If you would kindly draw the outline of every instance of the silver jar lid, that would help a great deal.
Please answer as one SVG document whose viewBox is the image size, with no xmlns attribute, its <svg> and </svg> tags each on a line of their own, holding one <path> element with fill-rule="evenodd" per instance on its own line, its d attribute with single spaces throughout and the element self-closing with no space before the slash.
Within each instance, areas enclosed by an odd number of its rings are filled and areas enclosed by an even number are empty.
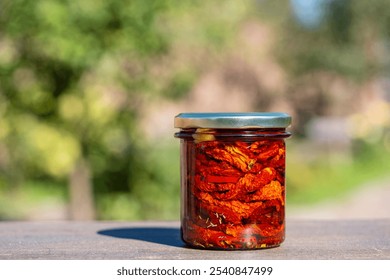
<svg viewBox="0 0 390 280">
<path fill-rule="evenodd" d="M 177 115 L 174 120 L 174 128 L 205 128 L 228 129 L 251 128 L 287 128 L 291 123 L 291 116 L 285 113 L 275 112 L 261 112 L 235 113 L 228 112 L 224 113 L 182 113 Z"/>
</svg>

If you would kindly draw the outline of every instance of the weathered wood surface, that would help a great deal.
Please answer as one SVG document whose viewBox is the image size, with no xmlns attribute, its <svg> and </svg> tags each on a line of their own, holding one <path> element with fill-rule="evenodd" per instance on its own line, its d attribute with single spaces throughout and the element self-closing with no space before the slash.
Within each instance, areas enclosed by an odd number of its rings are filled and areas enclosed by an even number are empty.
<svg viewBox="0 0 390 280">
<path fill-rule="evenodd" d="M 179 222 L 0 222 L 0 259 L 10 259 L 14 260 L 37 259 L 78 260 L 91 259 L 95 260 L 152 259 L 278 259 L 286 260 L 295 259 L 301 260 L 316 259 L 390 259 L 390 220 L 350 220 L 346 221 L 334 220 L 316 221 L 294 220 L 287 223 L 286 241 L 279 247 L 270 249 L 247 251 L 217 251 L 186 248 L 180 239 Z"/>
</svg>

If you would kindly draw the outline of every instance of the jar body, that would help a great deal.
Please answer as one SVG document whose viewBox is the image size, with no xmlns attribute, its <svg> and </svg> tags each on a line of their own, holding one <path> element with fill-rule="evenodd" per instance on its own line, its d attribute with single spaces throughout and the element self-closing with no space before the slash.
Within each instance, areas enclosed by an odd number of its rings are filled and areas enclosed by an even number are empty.
<svg viewBox="0 0 390 280">
<path fill-rule="evenodd" d="M 192 247 L 216 249 L 258 249 L 279 246 L 285 239 L 285 145 L 284 138 L 290 135 L 283 129 L 254 129 L 250 130 L 236 129 L 197 129 L 183 129 L 175 136 L 181 139 L 181 231 L 183 242 Z"/>
</svg>

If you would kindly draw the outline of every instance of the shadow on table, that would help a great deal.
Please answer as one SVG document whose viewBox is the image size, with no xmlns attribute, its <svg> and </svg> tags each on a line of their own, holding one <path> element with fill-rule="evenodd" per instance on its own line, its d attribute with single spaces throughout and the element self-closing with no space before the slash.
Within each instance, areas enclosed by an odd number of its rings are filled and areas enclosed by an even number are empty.
<svg viewBox="0 0 390 280">
<path fill-rule="evenodd" d="M 97 232 L 98 234 L 118 238 L 128 239 L 132 239 L 150 242 L 166 245 L 177 247 L 184 247 L 184 243 L 182 241 L 180 237 L 180 230 L 177 228 L 153 227 L 137 227 L 133 228 L 115 228 L 103 230 Z"/>
</svg>

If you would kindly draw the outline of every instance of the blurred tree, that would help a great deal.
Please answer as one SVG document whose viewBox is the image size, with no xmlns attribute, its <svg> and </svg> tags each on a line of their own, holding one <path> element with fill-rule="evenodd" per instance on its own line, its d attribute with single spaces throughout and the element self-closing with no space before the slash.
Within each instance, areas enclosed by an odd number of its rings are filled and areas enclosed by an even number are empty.
<svg viewBox="0 0 390 280">
<path fill-rule="evenodd" d="M 3 175 L 8 177 L 8 185 L 21 183 L 24 177 L 31 178 L 44 176 L 59 179 L 70 178 L 71 217 L 75 219 L 91 219 L 95 217 L 92 194 L 92 181 L 96 187 L 95 192 L 111 190 L 127 190 L 131 187 L 135 172 L 140 171 L 145 163 L 138 159 L 137 134 L 135 123 L 137 100 L 137 92 L 148 86 L 146 70 L 151 59 L 165 52 L 168 45 L 156 21 L 156 16 L 167 7 L 164 2 L 139 0 L 117 1 L 84 0 L 80 1 L 44 0 L 31 1 L 23 0 L 9 1 L 0 1 L 0 61 L 1 141 L 8 155 L 8 160 L 3 160 L 1 167 Z"/>
<path fill-rule="evenodd" d="M 242 4 L 231 2 L 222 5 L 220 1 L 124 0 L 82 0 L 78 1 L 62 0 L 2 0 L 0 7 L 0 184 L 13 188 L 20 186 L 27 180 L 38 179 L 56 180 L 69 183 L 71 215 L 74 219 L 89 219 L 102 216 L 102 212 L 111 207 L 115 209 L 131 204 L 126 210 L 135 212 L 121 217 L 144 218 L 161 216 L 168 207 L 164 202 L 168 197 L 172 201 L 172 194 L 178 195 L 179 189 L 172 181 L 172 173 L 178 174 L 177 169 L 168 168 L 166 162 L 172 163 L 172 155 L 168 158 L 154 155 L 158 147 L 147 147 L 138 126 L 140 109 L 151 98 L 157 96 L 178 100 L 187 93 L 206 63 L 213 64 L 207 53 L 218 53 L 218 48 L 224 45 L 245 11 Z M 118 204 L 111 199 L 114 193 L 118 194 L 117 198 Z M 98 203 L 98 214 L 94 210 L 93 201 Z M 109 215 L 103 218 L 116 218 Z"/>
<path fill-rule="evenodd" d="M 275 55 L 289 75 L 290 85 L 288 96 L 291 103 L 297 112 L 296 123 L 296 135 L 305 135 L 304 128 L 307 122 L 313 117 L 324 115 L 333 104 L 329 90 L 323 86 L 323 80 L 327 80 L 338 79 L 343 79 L 359 86 L 372 79 L 386 74 L 389 64 L 386 58 L 389 53 L 389 36 L 390 2 L 385 0 L 362 1 L 340 0 L 320 0 L 316 1 L 304 0 L 276 0 L 274 1 L 262 1 L 262 6 L 259 13 L 262 18 L 268 18 L 274 24 L 279 40 L 275 51 Z M 345 113 L 350 113 L 346 107 Z"/>
</svg>

